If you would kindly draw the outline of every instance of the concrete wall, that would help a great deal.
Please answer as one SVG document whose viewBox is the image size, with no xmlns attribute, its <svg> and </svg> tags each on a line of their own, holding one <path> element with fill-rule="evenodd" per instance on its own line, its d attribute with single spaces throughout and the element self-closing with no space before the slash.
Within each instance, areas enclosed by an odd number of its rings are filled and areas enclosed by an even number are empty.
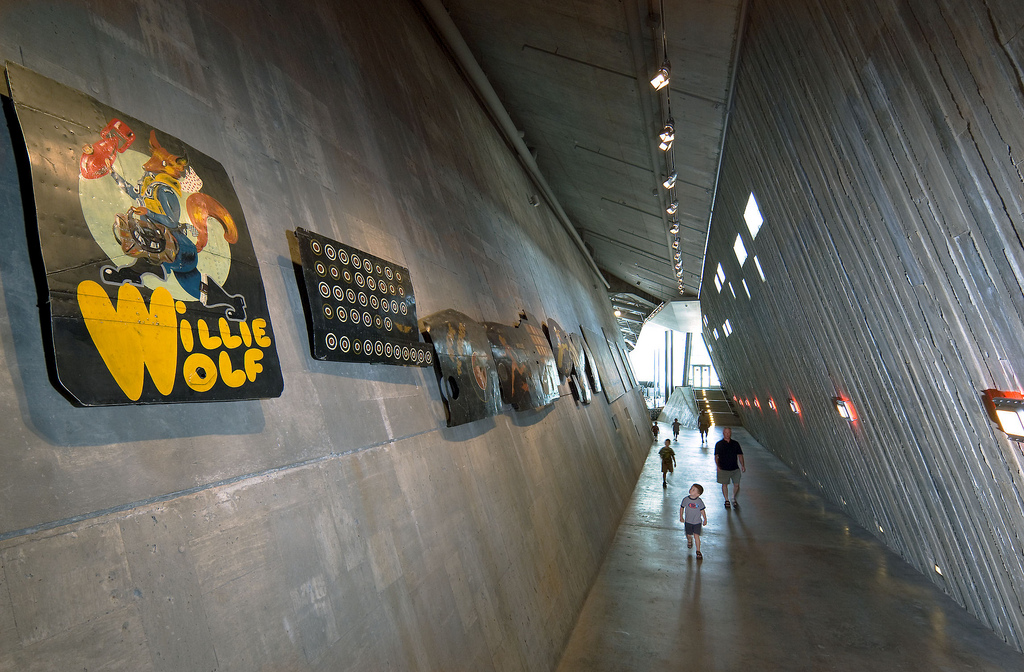
<svg viewBox="0 0 1024 672">
<path fill-rule="evenodd" d="M 701 291 L 713 359 L 731 394 L 760 402 L 761 409 L 740 411 L 750 432 L 827 496 L 1015 647 L 1024 648 L 1024 519 L 1020 447 L 995 428 L 982 406 L 982 389 L 1021 390 L 1024 371 L 1024 247 L 1024 191 L 1020 166 L 1024 158 L 1023 20 L 1018 3 L 1005 0 L 752 1 L 752 5 Z M 758 196 L 766 222 L 753 241 L 742 217 L 751 190 Z M 741 267 L 732 248 L 738 233 L 766 272 L 762 283 L 751 257 Z M 853 424 L 840 418 L 831 402 L 836 395 L 852 400 L 859 418 Z M 714 275 L 720 262 L 735 291 L 716 291 Z M 790 396 L 803 407 L 800 416 L 787 410 Z M 728 318 L 735 332 L 725 338 L 722 325 Z M 779 412 L 768 410 L 767 397 L 775 399 Z"/>
<path fill-rule="evenodd" d="M 600 394 L 589 407 L 564 397 L 544 411 L 504 415 L 449 430 L 432 370 L 322 362 L 312 361 L 285 231 L 304 226 L 410 268 L 420 316 L 453 307 L 477 319 L 514 323 L 521 308 L 578 333 L 580 326 L 617 333 L 603 289 L 546 206 L 530 207 L 532 186 L 412 1 L 288 3 L 204 2 L 0 2 L 0 58 L 17 62 L 179 137 L 223 163 L 240 197 L 260 262 L 286 385 L 281 398 L 248 402 L 87 409 L 72 407 L 49 383 L 36 291 L 9 128 L 0 130 L 0 457 L 0 670 L 544 670 L 554 666 L 643 464 L 651 439 L 643 401 L 635 390 L 609 405 Z"/>
</svg>

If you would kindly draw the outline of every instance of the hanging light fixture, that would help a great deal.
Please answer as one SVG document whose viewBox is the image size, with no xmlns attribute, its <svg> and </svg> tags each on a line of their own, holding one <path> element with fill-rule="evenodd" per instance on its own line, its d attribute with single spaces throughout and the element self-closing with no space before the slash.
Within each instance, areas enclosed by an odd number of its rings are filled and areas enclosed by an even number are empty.
<svg viewBox="0 0 1024 672">
<path fill-rule="evenodd" d="M 673 249 L 674 249 L 678 250 L 680 246 L 680 239 L 678 238 L 674 238 L 672 244 Z"/>
<path fill-rule="evenodd" d="M 676 199 L 671 202 L 666 209 L 666 211 L 669 215 L 673 215 L 677 212 L 679 205 L 679 201 Z"/>
<path fill-rule="evenodd" d="M 659 69 L 656 72 L 654 76 L 650 81 L 653 88 L 657 91 L 659 91 L 669 85 L 671 73 L 671 66 L 669 60 L 666 58 Z"/>
<path fill-rule="evenodd" d="M 672 189 L 676 182 L 678 176 L 676 171 L 673 171 L 662 183 L 665 189 Z"/>
<path fill-rule="evenodd" d="M 680 224 L 678 220 L 672 220 L 671 225 L 669 229 L 670 233 L 675 234 L 679 234 Z"/>
</svg>

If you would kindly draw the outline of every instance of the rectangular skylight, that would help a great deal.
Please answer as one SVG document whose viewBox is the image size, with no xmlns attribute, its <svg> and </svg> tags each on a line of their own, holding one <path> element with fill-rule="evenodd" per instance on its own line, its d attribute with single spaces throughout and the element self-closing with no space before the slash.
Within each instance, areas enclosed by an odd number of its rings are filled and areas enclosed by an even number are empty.
<svg viewBox="0 0 1024 672">
<path fill-rule="evenodd" d="M 757 234 L 763 223 L 763 218 L 761 214 L 756 199 L 751 191 L 744 214 L 744 219 L 750 232 L 752 239 L 756 239 Z"/>
<path fill-rule="evenodd" d="M 750 298 L 751 300 L 751 294 L 747 284 L 745 280 L 745 278 L 744 277 L 741 281 L 744 290 L 749 300 Z"/>
<path fill-rule="evenodd" d="M 735 291 L 731 282 L 727 283 L 734 299 L 737 298 Z"/>
</svg>

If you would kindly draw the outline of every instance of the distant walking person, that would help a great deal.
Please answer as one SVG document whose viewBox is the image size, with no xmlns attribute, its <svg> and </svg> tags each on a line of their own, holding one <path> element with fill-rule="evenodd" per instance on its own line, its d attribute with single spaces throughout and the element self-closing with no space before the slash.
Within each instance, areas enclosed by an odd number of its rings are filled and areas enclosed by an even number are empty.
<svg viewBox="0 0 1024 672">
<path fill-rule="evenodd" d="M 678 418 L 675 418 L 672 424 L 673 432 L 674 436 L 674 440 L 677 440 L 679 432 L 681 425 Z"/>
<path fill-rule="evenodd" d="M 674 468 L 676 464 L 675 454 L 670 446 L 671 441 L 667 438 L 664 445 L 659 451 L 662 463 L 663 487 L 667 488 L 666 475 L 670 472 L 674 473 Z"/>
<path fill-rule="evenodd" d="M 698 427 L 701 437 L 702 444 L 706 442 L 708 433 L 711 423 L 710 415 L 706 409 L 701 411 L 698 420 Z"/>
<path fill-rule="evenodd" d="M 684 524 L 684 529 L 687 539 L 687 548 L 691 548 L 696 536 L 696 559 L 702 559 L 701 546 L 702 522 L 706 527 L 707 523 L 706 507 L 700 497 L 704 489 L 700 484 L 694 483 L 690 488 L 688 496 L 682 500 L 679 518 Z"/>
<path fill-rule="evenodd" d="M 657 441 L 660 431 L 659 423 L 655 422 L 653 423 L 652 424 L 652 433 L 654 437 L 655 441 Z"/>
<path fill-rule="evenodd" d="M 738 442 L 731 439 L 731 428 L 727 427 L 723 429 L 723 439 L 716 443 L 714 455 L 716 464 L 718 468 L 718 475 L 717 482 L 722 485 L 722 490 L 725 501 L 725 508 L 730 508 L 730 502 L 728 492 L 728 483 L 733 482 L 733 494 L 732 507 L 738 509 L 739 505 L 737 500 L 740 489 L 741 472 L 745 472 L 745 464 L 742 450 Z"/>
</svg>

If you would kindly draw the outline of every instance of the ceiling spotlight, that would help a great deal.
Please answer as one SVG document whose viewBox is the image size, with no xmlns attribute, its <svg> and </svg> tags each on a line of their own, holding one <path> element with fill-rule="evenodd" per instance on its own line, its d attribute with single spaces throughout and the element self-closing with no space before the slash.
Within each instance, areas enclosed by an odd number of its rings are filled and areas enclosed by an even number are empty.
<svg viewBox="0 0 1024 672">
<path fill-rule="evenodd" d="M 669 142 L 673 141 L 675 136 L 674 129 L 674 121 L 670 118 L 666 124 L 663 130 L 659 135 L 660 139 L 665 142 Z"/>
<path fill-rule="evenodd" d="M 672 201 L 666 209 L 666 212 L 671 215 L 676 213 L 678 209 L 679 205 L 679 201 L 677 199 Z"/>
<path fill-rule="evenodd" d="M 661 142 L 659 145 L 659 149 L 666 152 L 672 145 L 675 137 L 673 120 L 670 118 L 666 124 L 663 131 L 659 135 Z"/>
<path fill-rule="evenodd" d="M 680 224 L 677 220 L 673 220 L 670 227 L 670 233 L 674 234 L 678 234 L 680 228 Z"/>
<path fill-rule="evenodd" d="M 665 189 L 669 189 L 673 188 L 678 176 L 676 171 L 673 171 L 662 183 Z"/>
<path fill-rule="evenodd" d="M 670 62 L 666 59 L 655 75 L 650 81 L 652 86 L 655 90 L 660 90 L 668 85 L 670 80 L 670 73 L 671 69 Z"/>
<path fill-rule="evenodd" d="M 674 249 L 678 250 L 680 246 L 680 240 L 677 238 L 673 240 L 672 245 L 673 249 Z"/>
<path fill-rule="evenodd" d="M 615 311 L 614 309 L 614 316 L 618 318 L 619 316 L 620 318 L 622 314 L 620 310 L 616 309 Z"/>
</svg>

